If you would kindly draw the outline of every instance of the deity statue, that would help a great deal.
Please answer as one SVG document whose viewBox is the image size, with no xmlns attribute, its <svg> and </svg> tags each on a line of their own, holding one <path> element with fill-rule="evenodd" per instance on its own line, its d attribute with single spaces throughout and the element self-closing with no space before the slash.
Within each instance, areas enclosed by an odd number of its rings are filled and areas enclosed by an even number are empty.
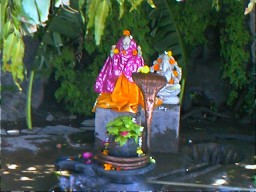
<svg viewBox="0 0 256 192">
<path fill-rule="evenodd" d="M 142 54 L 141 47 L 137 45 L 136 41 L 133 38 L 128 30 L 123 30 L 123 36 L 118 41 L 116 45 L 112 45 L 111 49 L 110 54 L 106 60 L 103 67 L 98 76 L 94 88 L 95 92 L 100 93 L 95 103 L 95 105 L 92 111 L 96 111 L 96 107 L 107 108 L 115 110 L 121 112 L 129 112 L 136 113 L 138 110 L 138 106 L 139 104 L 143 105 L 143 96 L 139 88 L 133 81 L 132 77 L 132 73 L 137 72 L 140 67 L 144 66 L 144 60 Z"/>
<path fill-rule="evenodd" d="M 157 96 L 162 100 L 163 104 L 178 104 L 179 102 L 179 98 L 178 96 L 181 90 L 180 80 L 181 80 L 182 75 L 182 71 L 181 69 L 172 55 L 171 51 L 166 52 L 165 50 L 165 53 L 160 55 L 159 56 L 153 63 L 154 64 L 150 67 L 150 71 L 153 72 L 157 73 L 166 77 L 168 83 L 158 92 Z"/>
</svg>

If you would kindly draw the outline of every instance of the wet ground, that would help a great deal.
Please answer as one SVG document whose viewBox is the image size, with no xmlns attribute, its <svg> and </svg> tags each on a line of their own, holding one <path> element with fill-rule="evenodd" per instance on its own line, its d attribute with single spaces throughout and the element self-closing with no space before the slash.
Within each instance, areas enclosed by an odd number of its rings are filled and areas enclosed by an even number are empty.
<svg viewBox="0 0 256 192">
<path fill-rule="evenodd" d="M 21 130 L 20 135 L 14 136 L 6 134 L 6 130 L 13 128 L 6 123 L 2 123 L 1 130 L 1 166 L 2 170 L 1 183 L 1 190 L 12 191 L 48 191 L 53 188 L 58 183 L 58 179 L 54 172 L 55 170 L 54 164 L 56 160 L 63 156 L 73 156 L 88 151 L 94 151 L 93 128 L 93 118 L 82 124 L 82 120 L 71 117 L 64 117 L 61 121 L 56 124 L 52 121 L 45 122 L 40 127 L 40 123 L 35 126 L 32 131 L 28 131 L 24 127 L 15 127 Z M 180 152 L 176 154 L 154 153 L 152 155 L 156 161 L 156 168 L 147 176 L 156 178 L 152 181 L 156 183 L 164 180 L 168 183 L 161 183 L 162 189 L 171 191 L 190 190 L 199 189 L 192 187 L 192 184 L 201 184 L 210 185 L 217 181 L 221 182 L 225 185 L 235 187 L 240 187 L 240 189 L 250 189 L 255 190 L 256 186 L 255 178 L 255 125 L 251 124 L 240 124 L 234 121 L 222 119 L 213 122 L 209 121 L 181 122 L 180 135 L 180 149 L 191 144 L 215 142 L 221 143 L 225 142 L 231 144 L 243 152 L 244 156 L 241 162 L 236 164 L 232 163 L 215 169 L 198 177 L 193 176 L 186 180 L 174 182 L 180 175 L 171 175 L 170 173 L 167 178 L 156 179 L 160 174 L 171 172 L 180 168 L 184 168 L 191 159 L 186 157 Z M 185 186 L 184 182 L 188 184 L 192 183 L 191 186 Z M 179 186 L 180 182 L 184 185 Z M 168 177 L 176 177 L 170 179 Z"/>
</svg>

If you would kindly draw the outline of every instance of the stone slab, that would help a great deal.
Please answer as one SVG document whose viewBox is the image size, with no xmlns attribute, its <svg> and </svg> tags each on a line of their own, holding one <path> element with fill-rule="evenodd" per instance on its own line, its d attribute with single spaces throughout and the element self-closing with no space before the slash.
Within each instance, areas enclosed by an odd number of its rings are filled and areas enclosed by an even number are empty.
<svg viewBox="0 0 256 192">
<path fill-rule="evenodd" d="M 179 136 L 180 118 L 180 106 L 178 105 L 167 105 L 163 106 L 158 107 L 160 108 L 155 108 L 153 112 L 151 126 L 151 143 L 150 148 L 152 152 L 172 152 L 177 153 L 178 151 Z M 145 125 L 146 120 L 145 119 L 145 113 L 143 109 L 141 112 L 141 119 L 142 125 L 146 126 Z"/>
<path fill-rule="evenodd" d="M 180 119 L 180 105 L 166 105 L 154 109 L 152 118 L 151 129 L 151 151 L 154 152 L 174 152 L 174 153 L 178 152 L 179 135 Z M 138 121 L 145 127 L 145 113 L 143 109 L 137 114 L 125 112 L 117 112 L 110 109 L 97 108 L 95 114 L 95 137 L 103 141 L 105 140 L 107 136 L 105 127 L 108 122 L 121 115 L 130 115 L 136 117 Z"/>
</svg>

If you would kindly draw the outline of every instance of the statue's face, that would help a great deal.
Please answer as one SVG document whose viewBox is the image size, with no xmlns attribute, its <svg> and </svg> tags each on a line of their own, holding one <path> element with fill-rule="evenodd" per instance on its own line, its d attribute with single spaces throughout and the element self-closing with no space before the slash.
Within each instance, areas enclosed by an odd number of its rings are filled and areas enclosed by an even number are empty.
<svg viewBox="0 0 256 192">
<path fill-rule="evenodd" d="M 129 48 L 131 40 L 127 35 L 125 38 L 124 36 L 123 43 L 123 49 L 126 50 Z"/>
<path fill-rule="evenodd" d="M 169 61 L 169 57 L 165 55 L 164 56 L 162 59 L 162 63 L 160 65 L 160 70 L 163 70 L 161 71 L 166 72 L 170 67 Z"/>
</svg>

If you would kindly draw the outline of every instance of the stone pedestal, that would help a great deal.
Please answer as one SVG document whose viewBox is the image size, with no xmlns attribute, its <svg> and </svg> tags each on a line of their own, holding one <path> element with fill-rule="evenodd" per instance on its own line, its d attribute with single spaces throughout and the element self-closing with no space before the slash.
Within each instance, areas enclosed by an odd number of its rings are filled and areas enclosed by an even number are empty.
<svg viewBox="0 0 256 192">
<path fill-rule="evenodd" d="M 178 152 L 179 135 L 180 119 L 180 105 L 164 105 L 157 108 L 155 108 L 153 112 L 152 118 L 151 129 L 151 152 L 174 152 L 174 153 Z M 145 124 L 145 115 L 144 110 L 141 110 L 141 120 L 143 127 Z"/>
<path fill-rule="evenodd" d="M 175 153 L 178 152 L 179 133 L 180 121 L 180 105 L 164 105 L 157 108 L 155 108 L 153 112 L 151 128 L 151 152 L 171 152 Z M 130 115 L 136 117 L 136 114 L 132 113 L 124 112 L 117 112 L 110 109 L 97 108 L 95 114 L 95 137 L 103 141 L 105 140 L 107 135 L 106 132 L 106 125 L 108 122 L 121 115 Z M 140 112 L 140 116 L 136 119 L 145 127 L 145 113 L 143 109 Z"/>
</svg>

